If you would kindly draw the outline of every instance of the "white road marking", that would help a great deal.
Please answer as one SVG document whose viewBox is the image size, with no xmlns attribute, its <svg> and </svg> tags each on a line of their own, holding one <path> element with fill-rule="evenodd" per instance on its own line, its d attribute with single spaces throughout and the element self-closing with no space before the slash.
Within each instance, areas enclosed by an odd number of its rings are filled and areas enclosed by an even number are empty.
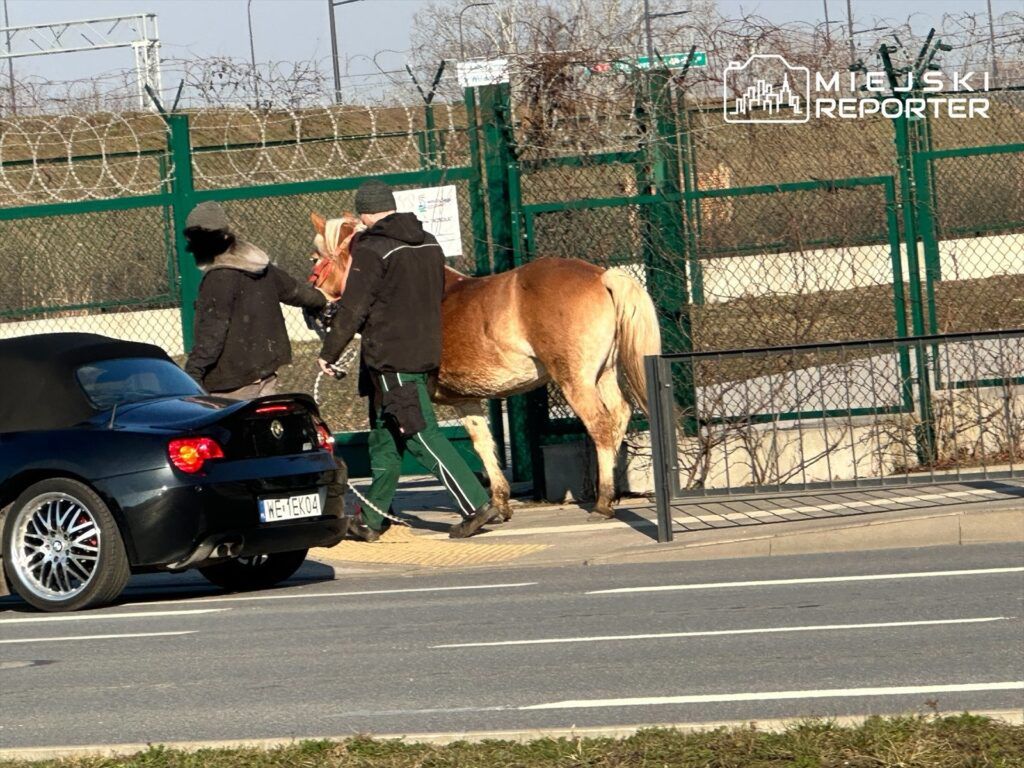
<svg viewBox="0 0 1024 768">
<path fill-rule="evenodd" d="M 695 590 L 742 587 L 778 586 L 804 584 L 892 580 L 960 576 L 988 575 L 1024 572 L 1024 567 L 1004 567 L 998 568 L 877 574 L 833 577 L 805 578 L 753 581 L 719 582 L 701 584 L 667 585 L 599 590 L 589 591 L 585 594 L 613 594 L 645 592 Z"/>
<path fill-rule="evenodd" d="M 56 637 L 11 639 L 5 640 L 0 640 L 0 644 L 11 644 L 57 642 L 86 641 L 95 640 L 118 639 L 141 638 L 175 636 L 195 634 L 195 631 L 174 631 L 170 632 L 139 633 L 123 634 L 114 634 Z"/>
<path fill-rule="evenodd" d="M 518 707 L 519 710 L 543 710 L 641 706 L 675 704 L 694 704 L 751 701 L 757 702 L 785 700 L 915 695 L 992 691 L 1024 690 L 1024 681 L 990 683 L 966 683 L 958 684 L 836 689 L 750 692 L 734 693 L 633 698 L 570 700 Z"/>
<path fill-rule="evenodd" d="M 11 624 L 76 621 L 119 619 L 131 619 L 199 615 L 226 611 L 231 609 L 225 608 L 213 609 L 182 610 L 170 611 L 156 611 L 121 613 L 96 613 L 36 616 L 31 617 L 0 620 L 0 626 Z"/>
<path fill-rule="evenodd" d="M 553 644 L 578 643 L 612 641 L 704 637 L 738 635 L 774 634 L 792 632 L 835 631 L 848 630 L 932 626 L 942 625 L 987 623 L 1011 620 L 1016 617 L 999 616 L 959 619 L 824 625 L 813 625 L 790 627 L 778 627 L 660 633 L 557 638 L 448 644 L 430 646 L 434 649 Z"/>
<path fill-rule="evenodd" d="M 423 593 L 514 588 L 538 585 L 537 582 L 522 582 L 501 584 L 440 587 L 408 588 L 397 589 L 314 593 L 295 593 L 279 595 L 260 595 L 240 597 L 199 598 L 189 599 L 160 601 L 160 605 L 171 604 L 205 604 L 210 603 L 300 599 L 339 597 L 353 597 L 413 593 Z M 147 605 L 152 603 L 129 603 L 125 606 Z"/>
</svg>

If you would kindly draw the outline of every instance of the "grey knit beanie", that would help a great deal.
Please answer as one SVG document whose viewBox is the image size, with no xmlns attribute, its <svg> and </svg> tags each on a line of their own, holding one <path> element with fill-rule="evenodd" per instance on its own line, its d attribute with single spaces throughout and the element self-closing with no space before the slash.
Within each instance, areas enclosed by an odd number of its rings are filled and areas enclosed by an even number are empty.
<svg viewBox="0 0 1024 768">
<path fill-rule="evenodd" d="M 396 210 L 397 206 L 392 189 L 382 181 L 372 179 L 360 185 L 355 197 L 355 205 L 357 214 L 372 214 Z"/>
<path fill-rule="evenodd" d="M 211 231 L 232 231 L 226 214 L 221 205 L 214 201 L 207 201 L 195 206 L 187 217 L 185 229 L 198 228 Z"/>
</svg>

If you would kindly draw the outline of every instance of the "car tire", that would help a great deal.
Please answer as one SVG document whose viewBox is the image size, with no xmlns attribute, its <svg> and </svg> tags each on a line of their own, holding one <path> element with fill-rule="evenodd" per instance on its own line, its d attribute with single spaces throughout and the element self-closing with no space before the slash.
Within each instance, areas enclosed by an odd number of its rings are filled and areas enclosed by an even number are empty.
<svg viewBox="0 0 1024 768">
<path fill-rule="evenodd" d="M 237 558 L 198 569 L 203 576 L 213 584 L 229 591 L 245 591 L 269 588 L 291 577 L 304 563 L 308 549 Z"/>
<path fill-rule="evenodd" d="M 34 484 L 22 492 L 6 514 L 3 527 L 3 566 L 12 589 L 29 604 L 42 611 L 73 611 L 107 605 L 121 594 L 130 576 L 130 568 L 121 533 L 107 505 L 92 489 L 80 482 L 66 478 L 51 478 Z"/>
</svg>

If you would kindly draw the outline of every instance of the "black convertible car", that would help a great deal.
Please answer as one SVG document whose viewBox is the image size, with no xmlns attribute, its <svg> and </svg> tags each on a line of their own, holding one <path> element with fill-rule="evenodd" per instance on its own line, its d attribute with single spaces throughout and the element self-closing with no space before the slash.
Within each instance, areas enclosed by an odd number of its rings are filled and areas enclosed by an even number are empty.
<svg viewBox="0 0 1024 768">
<path fill-rule="evenodd" d="M 0 341 L 0 554 L 9 586 L 31 605 L 50 612 L 98 606 L 118 598 L 132 572 L 198 570 L 213 583 L 232 590 L 263 588 L 288 578 L 302 565 L 309 547 L 332 546 L 343 538 L 350 524 L 342 506 L 348 471 L 333 454 L 333 439 L 313 400 L 304 394 L 275 395 L 244 402 L 209 396 L 158 347 L 83 333 L 56 333 Z"/>
</svg>

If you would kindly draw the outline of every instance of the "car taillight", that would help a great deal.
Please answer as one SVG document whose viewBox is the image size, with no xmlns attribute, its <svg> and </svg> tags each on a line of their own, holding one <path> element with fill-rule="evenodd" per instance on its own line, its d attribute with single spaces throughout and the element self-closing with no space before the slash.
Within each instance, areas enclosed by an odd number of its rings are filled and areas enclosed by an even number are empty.
<svg viewBox="0 0 1024 768">
<path fill-rule="evenodd" d="M 292 409 L 287 405 L 271 405 L 269 406 L 264 406 L 260 407 L 255 410 L 255 414 L 279 413 L 288 412 Z"/>
<path fill-rule="evenodd" d="M 335 441 L 334 437 L 324 423 L 317 423 L 316 427 L 320 449 L 333 453 Z"/>
<path fill-rule="evenodd" d="M 222 448 L 216 441 L 208 437 L 173 439 L 168 445 L 168 452 L 171 462 L 179 469 L 187 473 L 194 474 L 201 470 L 206 461 L 225 457 Z"/>
</svg>

